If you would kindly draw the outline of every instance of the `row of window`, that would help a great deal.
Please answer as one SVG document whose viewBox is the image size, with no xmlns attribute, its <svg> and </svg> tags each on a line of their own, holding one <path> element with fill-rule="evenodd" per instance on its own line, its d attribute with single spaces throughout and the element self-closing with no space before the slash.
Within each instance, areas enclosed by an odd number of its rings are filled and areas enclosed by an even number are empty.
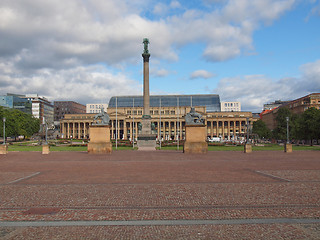
<svg viewBox="0 0 320 240">
<path fill-rule="evenodd" d="M 232 103 L 225 103 L 225 107 L 239 107 L 239 103 L 235 102 L 235 103 L 230 102 Z"/>
<path fill-rule="evenodd" d="M 137 110 L 139 111 L 133 110 L 135 111 L 127 110 L 127 114 L 129 115 L 133 114 L 134 115 L 142 115 L 142 110 Z M 174 110 L 165 110 L 161 111 L 161 114 L 170 115 L 175 115 L 176 113 L 176 111 Z M 159 110 L 150 110 L 150 115 L 159 115 Z"/>
<path fill-rule="evenodd" d="M 89 108 L 92 109 L 100 109 L 104 107 L 102 104 L 91 104 Z"/>
<path fill-rule="evenodd" d="M 90 113 L 100 113 L 101 112 L 100 108 L 99 110 L 90 110 Z"/>
</svg>

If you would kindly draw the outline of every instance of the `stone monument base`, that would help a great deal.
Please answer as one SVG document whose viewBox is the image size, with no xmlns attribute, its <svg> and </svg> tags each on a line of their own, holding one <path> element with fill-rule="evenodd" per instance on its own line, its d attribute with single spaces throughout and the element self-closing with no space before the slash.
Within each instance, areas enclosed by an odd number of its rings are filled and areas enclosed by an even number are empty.
<svg viewBox="0 0 320 240">
<path fill-rule="evenodd" d="M 50 148 L 48 144 L 44 144 L 43 146 L 42 144 L 42 154 L 49 154 L 50 152 Z"/>
<path fill-rule="evenodd" d="M 197 153 L 206 154 L 208 150 L 208 144 L 205 142 L 185 142 L 184 146 L 183 147 L 183 152 L 186 153 Z"/>
<path fill-rule="evenodd" d="M 150 150 L 148 151 L 156 150 L 156 135 L 154 134 L 152 134 L 151 125 L 151 117 L 148 115 L 144 115 L 141 121 L 142 125 L 141 133 L 139 134 L 137 143 L 138 145 L 138 150 Z"/>
<path fill-rule="evenodd" d="M 0 147 L 0 154 L 7 154 L 8 152 L 8 145 L 6 144 L 1 144 Z"/>
<path fill-rule="evenodd" d="M 284 146 L 284 152 L 288 153 L 292 153 L 292 144 L 285 143 Z"/>
<path fill-rule="evenodd" d="M 245 143 L 244 148 L 244 153 L 252 153 L 252 144 Z"/>
<path fill-rule="evenodd" d="M 110 140 L 110 125 L 94 125 L 90 126 L 90 141 L 88 144 L 87 150 L 89 154 L 98 154 L 111 153 L 112 151 L 112 144 Z"/>
<path fill-rule="evenodd" d="M 156 150 L 156 135 L 150 134 L 148 135 L 139 135 L 137 143 L 138 145 L 138 150 L 147 150 L 149 151 Z"/>
<path fill-rule="evenodd" d="M 112 144 L 111 142 L 105 143 L 104 142 L 98 143 L 90 143 L 92 142 L 88 143 L 88 147 L 87 147 L 89 155 L 90 154 L 97 154 L 112 153 Z"/>
<path fill-rule="evenodd" d="M 185 153 L 199 153 L 203 154 L 207 153 L 208 149 L 208 145 L 206 141 L 206 126 L 204 125 L 186 125 L 186 139 L 184 144 L 183 151 Z"/>
</svg>

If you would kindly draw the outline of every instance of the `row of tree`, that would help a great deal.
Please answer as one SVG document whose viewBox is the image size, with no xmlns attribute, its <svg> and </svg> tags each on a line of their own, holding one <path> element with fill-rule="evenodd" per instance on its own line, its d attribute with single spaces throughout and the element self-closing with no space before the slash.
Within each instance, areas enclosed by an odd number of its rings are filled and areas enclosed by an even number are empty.
<svg viewBox="0 0 320 240">
<path fill-rule="evenodd" d="M 15 137 L 15 139 L 19 136 L 30 137 L 34 134 L 39 132 L 40 124 L 40 123 L 39 119 L 35 118 L 30 114 L 28 114 L 16 109 L 9 109 L 1 107 L 0 108 L 0 119 L 2 123 L 1 125 L 0 123 L 0 136 L 3 137 L 3 122 L 2 122 L 4 117 L 6 118 L 5 125 L 5 133 L 6 137 Z"/>
<path fill-rule="evenodd" d="M 294 114 L 287 108 L 281 108 L 278 110 L 276 119 L 277 125 L 275 129 L 271 131 L 267 127 L 265 123 L 261 120 L 254 122 L 252 132 L 258 135 L 262 139 L 269 139 L 286 140 L 287 136 L 287 122 L 286 117 L 289 117 L 289 135 L 290 140 L 304 140 L 312 144 L 314 140 L 320 140 L 320 110 L 313 107 L 308 109 L 302 114 Z"/>
</svg>

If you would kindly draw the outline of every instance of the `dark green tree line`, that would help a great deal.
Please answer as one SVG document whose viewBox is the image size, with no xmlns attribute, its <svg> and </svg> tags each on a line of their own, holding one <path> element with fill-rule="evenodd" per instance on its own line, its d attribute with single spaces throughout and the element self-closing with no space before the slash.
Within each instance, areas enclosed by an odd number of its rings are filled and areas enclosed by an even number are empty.
<svg viewBox="0 0 320 240">
<path fill-rule="evenodd" d="M 295 136 L 298 139 L 309 141 L 310 141 L 311 146 L 313 144 L 313 140 L 315 140 L 319 141 L 320 137 L 320 110 L 313 107 L 308 109 L 296 119 L 296 123 Z"/>
<path fill-rule="evenodd" d="M 277 125 L 275 129 L 271 132 L 266 130 L 267 128 L 261 119 L 257 121 L 253 124 L 253 133 L 255 133 L 261 138 L 271 138 L 279 140 L 286 140 L 287 136 L 287 122 L 286 117 L 289 117 L 289 137 L 291 141 L 292 139 L 299 140 L 304 140 L 312 144 L 314 140 L 320 140 L 320 110 L 313 107 L 306 110 L 306 111 L 301 114 L 294 114 L 287 108 L 281 108 L 278 110 L 276 119 Z"/>
<path fill-rule="evenodd" d="M 253 131 L 253 133 L 258 135 L 260 139 L 270 139 L 272 137 L 272 133 L 267 127 L 265 123 L 264 123 L 261 119 L 253 123 L 252 133 Z"/>
<path fill-rule="evenodd" d="M 2 123 L 0 125 L 0 136 L 3 137 L 3 123 L 2 121 L 4 116 L 6 118 L 5 127 L 6 136 L 15 137 L 15 138 L 21 135 L 27 137 L 31 137 L 35 132 L 36 134 L 39 130 L 40 124 L 39 119 L 35 118 L 30 114 L 28 114 L 16 109 L 6 109 L 2 107 L 0 107 L 0 119 Z"/>
</svg>

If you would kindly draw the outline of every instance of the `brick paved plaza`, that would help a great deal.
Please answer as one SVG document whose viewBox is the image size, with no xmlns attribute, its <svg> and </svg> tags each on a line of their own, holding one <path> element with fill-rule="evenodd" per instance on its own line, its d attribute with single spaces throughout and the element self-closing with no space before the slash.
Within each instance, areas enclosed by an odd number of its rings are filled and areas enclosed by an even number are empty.
<svg viewBox="0 0 320 240">
<path fill-rule="evenodd" d="M 205 155 L 186 155 L 181 152 L 171 151 L 144 152 L 140 151 L 115 151 L 110 155 L 89 155 L 84 152 L 53 152 L 48 155 L 43 155 L 38 152 L 11 152 L 0 157 L 0 239 L 320 239 L 320 151 L 299 151 L 288 154 L 281 152 L 264 151 L 247 154 L 240 152 L 210 152 Z"/>
</svg>

